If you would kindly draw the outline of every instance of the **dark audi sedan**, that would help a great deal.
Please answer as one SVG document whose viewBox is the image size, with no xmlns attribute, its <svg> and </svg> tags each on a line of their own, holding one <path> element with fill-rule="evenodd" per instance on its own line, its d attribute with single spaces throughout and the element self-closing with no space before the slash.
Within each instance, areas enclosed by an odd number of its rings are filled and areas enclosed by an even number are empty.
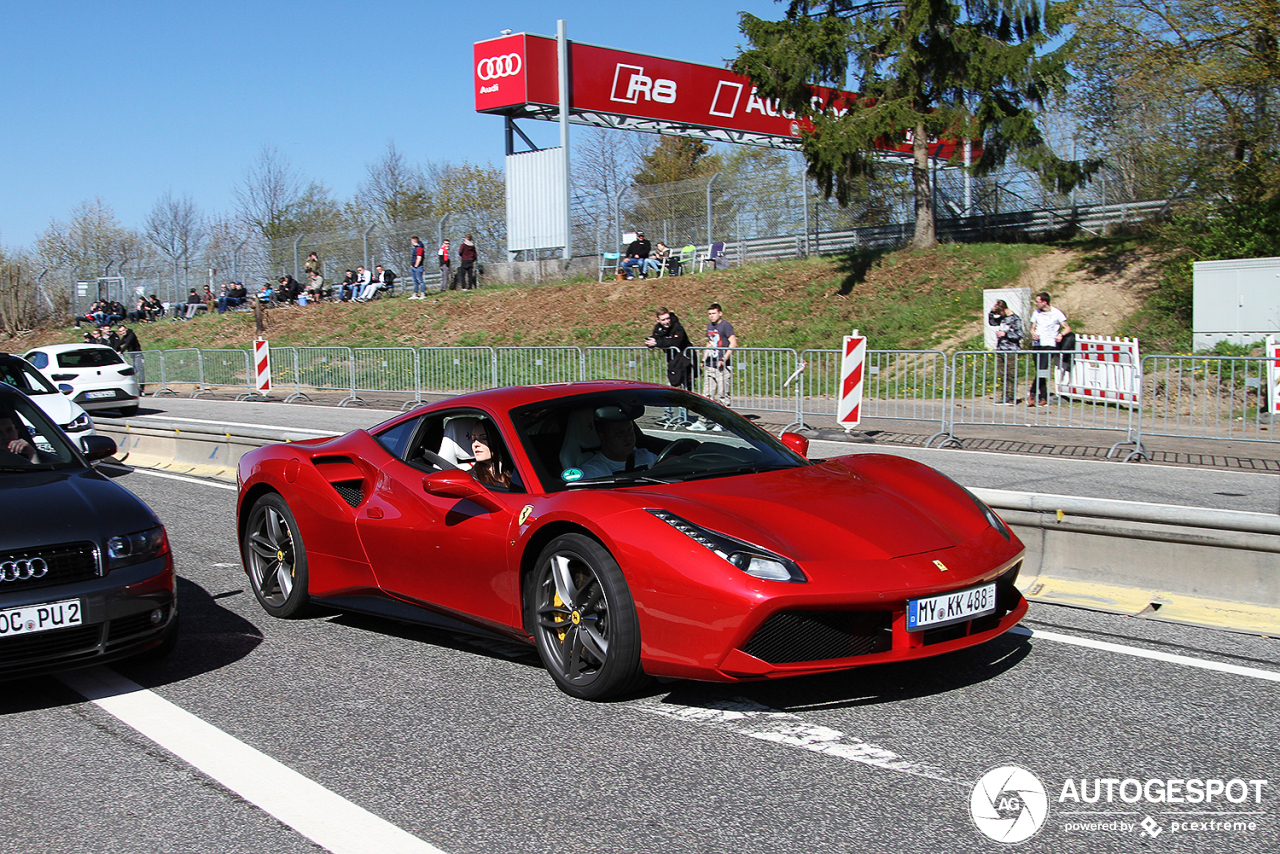
<svg viewBox="0 0 1280 854">
<path fill-rule="evenodd" d="M 0 534 L 0 679 L 94 664 L 143 653 L 157 656 L 168 652 L 176 642 L 177 621 L 173 562 L 165 529 L 144 502 L 94 469 L 90 462 L 116 452 L 115 442 L 103 436 L 84 436 L 78 448 L 26 395 L 0 382 Z"/>
</svg>

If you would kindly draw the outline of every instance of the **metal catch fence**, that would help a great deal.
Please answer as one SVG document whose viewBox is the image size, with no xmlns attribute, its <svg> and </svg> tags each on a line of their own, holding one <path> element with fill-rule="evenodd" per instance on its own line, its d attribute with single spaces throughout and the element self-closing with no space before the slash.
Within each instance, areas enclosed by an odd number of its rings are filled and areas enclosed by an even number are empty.
<svg viewBox="0 0 1280 854">
<path fill-rule="evenodd" d="M 1144 437 L 1162 437 L 1259 442 L 1280 442 L 1268 408 L 1272 377 L 1265 357 L 1147 355 L 1136 367 L 1124 354 L 1112 358 L 1104 370 L 1081 364 L 1078 351 L 959 352 L 951 356 L 932 350 L 868 350 L 865 356 L 861 411 L 863 421 L 914 422 L 933 426 L 925 445 L 962 446 L 964 428 L 1027 427 L 1068 431 L 1106 431 L 1121 434 L 1109 453 L 1133 446 L 1126 459 L 1145 458 Z M 271 352 L 273 385 L 294 390 L 285 401 L 309 400 L 308 391 L 346 391 L 340 405 L 364 403 L 359 392 L 405 395 L 404 409 L 422 402 L 424 394 L 448 396 L 500 386 L 618 378 L 667 385 L 665 353 L 645 347 L 463 347 L 419 348 L 276 347 Z M 738 410 L 785 414 L 788 428 L 837 416 L 840 393 L 841 351 L 739 348 L 735 353 L 731 383 L 731 405 Z M 134 363 L 154 386 L 153 395 L 178 394 L 174 386 L 194 387 L 193 398 L 218 387 L 254 389 L 253 365 L 248 351 L 184 349 L 133 353 Z M 684 354 L 702 371 L 703 350 L 692 348 Z M 1041 380 L 1045 385 L 1045 405 L 1039 405 Z"/>
</svg>

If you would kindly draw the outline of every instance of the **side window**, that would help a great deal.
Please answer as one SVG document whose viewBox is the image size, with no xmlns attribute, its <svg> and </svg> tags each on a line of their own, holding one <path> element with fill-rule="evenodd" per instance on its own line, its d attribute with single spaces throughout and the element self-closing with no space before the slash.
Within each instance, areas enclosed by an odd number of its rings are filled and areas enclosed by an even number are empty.
<svg viewBox="0 0 1280 854">
<path fill-rule="evenodd" d="M 415 429 L 422 419 L 409 419 L 375 436 L 376 440 L 391 454 L 401 459 L 405 459 L 405 452 L 407 445 Z"/>
</svg>

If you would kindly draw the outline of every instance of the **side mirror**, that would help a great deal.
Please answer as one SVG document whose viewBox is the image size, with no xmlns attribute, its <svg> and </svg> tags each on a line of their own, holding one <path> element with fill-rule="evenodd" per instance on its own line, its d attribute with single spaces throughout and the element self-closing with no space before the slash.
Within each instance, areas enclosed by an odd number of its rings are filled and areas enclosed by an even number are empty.
<svg viewBox="0 0 1280 854">
<path fill-rule="evenodd" d="M 80 445 L 83 452 L 89 461 L 96 461 L 114 455 L 117 451 L 117 446 L 114 440 L 106 436 L 94 435 L 80 437 Z"/>
<path fill-rule="evenodd" d="M 469 500 L 492 512 L 501 509 L 502 505 L 493 498 L 487 489 L 466 472 L 458 470 L 447 470 L 423 476 L 423 488 L 426 493 L 442 497 Z"/>
<path fill-rule="evenodd" d="M 791 432 L 785 432 L 779 437 L 784 445 L 798 454 L 807 459 L 807 455 L 809 447 L 809 440 L 805 437 L 797 433 Z"/>
<path fill-rule="evenodd" d="M 64 383 L 60 383 L 57 387 L 64 395 L 70 395 L 74 394 L 74 387 L 69 384 Z"/>
</svg>

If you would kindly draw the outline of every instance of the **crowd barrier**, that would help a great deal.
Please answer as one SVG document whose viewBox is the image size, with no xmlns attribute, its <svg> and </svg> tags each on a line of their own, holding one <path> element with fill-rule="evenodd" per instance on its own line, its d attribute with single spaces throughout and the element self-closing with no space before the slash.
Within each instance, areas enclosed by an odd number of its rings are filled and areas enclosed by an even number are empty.
<svg viewBox="0 0 1280 854">
<path fill-rule="evenodd" d="M 1153 436 L 1276 443 L 1270 412 L 1268 361 L 1265 357 L 1147 355 L 1136 366 L 1126 351 L 1112 356 L 1102 368 L 1078 351 L 959 352 L 951 355 L 931 350 L 869 350 L 865 359 L 861 429 L 880 421 L 926 424 L 928 446 L 963 446 L 965 427 L 1016 426 L 1117 433 L 1110 455 L 1130 446 L 1126 460 L 1146 457 L 1143 438 Z M 340 406 L 365 404 L 361 394 L 392 394 L 405 397 L 404 408 L 420 404 L 424 395 L 447 396 L 499 386 L 556 383 L 611 378 L 666 384 L 666 353 L 645 347 L 470 347 L 430 348 L 275 347 L 271 351 L 273 388 L 291 390 L 285 401 L 310 400 L 309 392 L 345 392 Z M 788 428 L 811 426 L 819 419 L 835 419 L 839 396 L 841 353 L 837 350 L 795 350 L 783 348 L 738 348 L 733 358 L 731 406 L 744 412 L 772 414 Z M 177 394 L 176 385 L 191 389 L 192 398 L 220 389 L 243 389 L 249 398 L 256 393 L 248 351 L 184 349 L 136 353 L 135 361 L 159 395 Z M 1029 405 L 1033 382 L 1043 379 L 1048 389 L 1047 406 Z M 683 354 L 701 371 L 704 352 L 694 349 Z M 1006 385 L 1012 386 L 1014 405 L 1006 405 Z"/>
</svg>

